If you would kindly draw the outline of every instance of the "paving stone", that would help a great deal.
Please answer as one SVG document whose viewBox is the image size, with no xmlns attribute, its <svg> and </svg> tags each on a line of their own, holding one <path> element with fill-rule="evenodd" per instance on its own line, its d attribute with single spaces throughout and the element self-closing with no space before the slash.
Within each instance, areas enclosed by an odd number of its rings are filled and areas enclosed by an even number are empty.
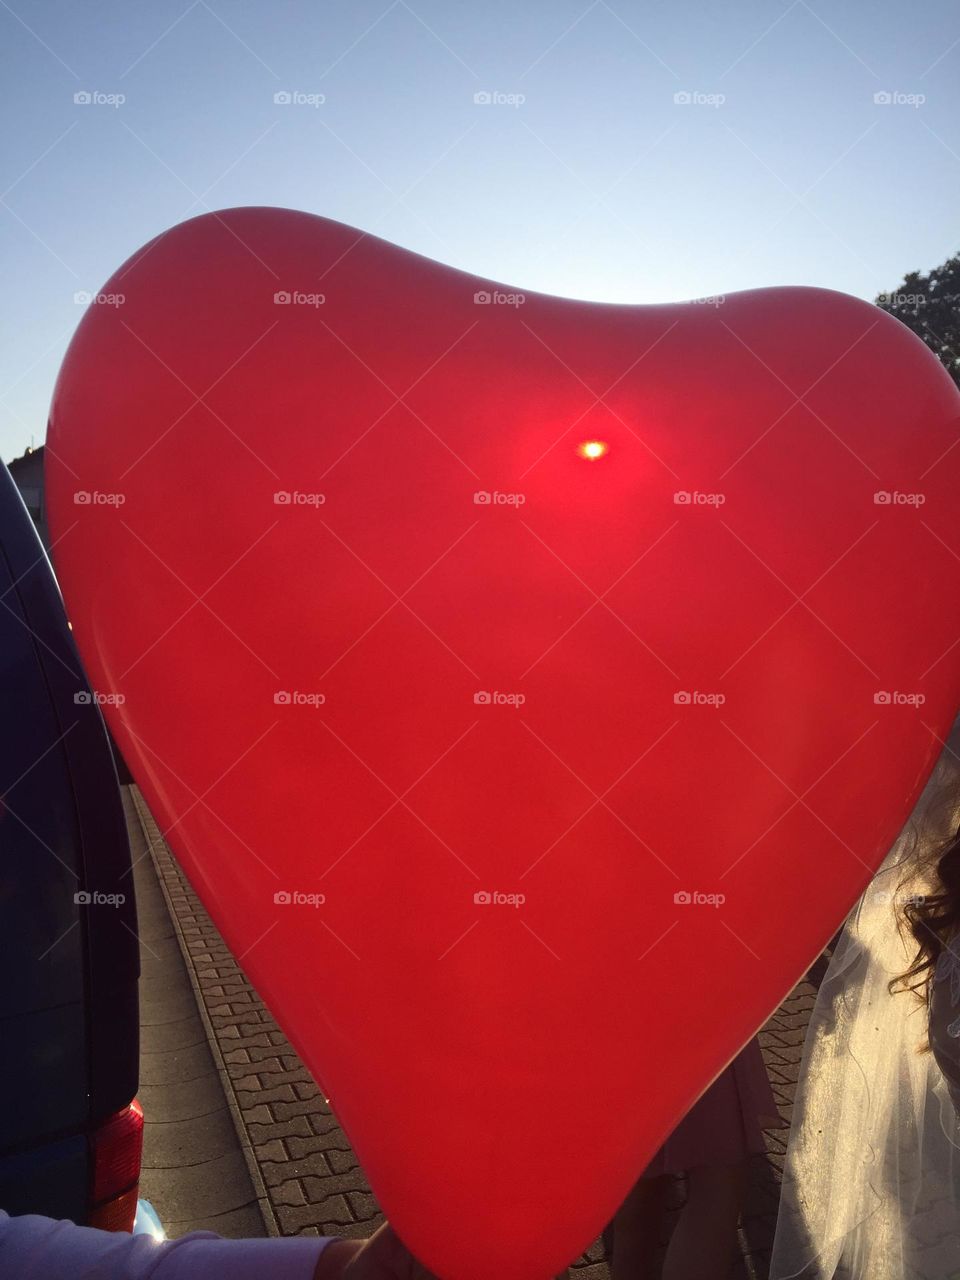
<svg viewBox="0 0 960 1280">
<path fill-rule="evenodd" d="M 291 1160 L 298 1161 L 308 1155 L 318 1151 L 328 1151 L 332 1150 L 351 1151 L 346 1137 L 338 1126 L 334 1126 L 327 1133 L 311 1136 L 307 1138 L 297 1137 L 290 1137 L 285 1143 Z"/>
<path fill-rule="evenodd" d="M 228 1025 L 238 1027 L 242 1036 L 244 1027 L 251 1027 L 255 1028 L 254 1034 L 260 1030 L 260 1020 L 256 1009 L 245 1009 L 238 1013 L 228 1011 L 222 1014 L 210 1014 L 210 1021 L 215 1029 Z"/>
<path fill-rule="evenodd" d="M 287 1069 L 283 1068 L 278 1058 L 272 1058 L 264 1061 L 257 1065 L 256 1073 L 263 1089 L 267 1089 L 279 1084 L 308 1084 L 316 1090 L 315 1083 L 306 1068 L 302 1067 Z"/>
<path fill-rule="evenodd" d="M 141 1052 L 150 1052 L 183 1049 L 208 1044 L 206 1032 L 198 1015 L 195 1011 L 192 1016 L 173 1023 L 161 1023 L 153 1026 L 141 1025 Z"/>
<path fill-rule="evenodd" d="M 212 1017 L 228 1017 L 235 1014 L 247 1012 L 250 1004 L 249 996 L 245 999 L 239 996 L 234 996 L 229 1001 L 209 1004 L 209 1012 Z M 205 995 L 213 1002 L 219 998 L 209 992 L 205 991 Z"/>
<path fill-rule="evenodd" d="M 149 942 L 150 949 L 143 948 L 141 956 L 141 979 L 146 980 L 168 973 L 171 964 L 182 962 L 179 943 L 172 927 L 169 934 Z"/>
<path fill-rule="evenodd" d="M 140 1096 L 145 1115 L 141 1191 L 157 1208 L 170 1239 L 191 1230 L 210 1229 L 256 1237 L 266 1232 L 235 1126 L 228 1110 L 177 935 L 129 787 L 122 794 L 131 845 L 140 924 L 141 979 Z"/>
<path fill-rule="evenodd" d="M 293 1178 L 273 1188 L 271 1197 L 276 1205 L 299 1206 L 307 1203 L 306 1196 L 302 1184 Z"/>
<path fill-rule="evenodd" d="M 172 1239 L 189 1231 L 210 1231 L 226 1238 L 242 1239 L 247 1238 L 262 1237 L 264 1233 L 262 1215 L 255 1200 L 243 1206 L 222 1214 L 189 1219 L 183 1223 L 165 1221 L 164 1226 Z"/>
<path fill-rule="evenodd" d="M 154 1169 L 151 1178 L 151 1200 L 162 1221 L 178 1222 L 217 1215 L 243 1207 L 250 1202 L 251 1188 L 248 1170 L 241 1151 L 234 1150 L 205 1163 L 177 1169 Z"/>
<path fill-rule="evenodd" d="M 333 1173 L 343 1173 L 354 1168 L 360 1168 L 356 1157 L 351 1149 L 331 1148 L 325 1153 L 325 1157 Z"/>
<path fill-rule="evenodd" d="M 281 1123 L 251 1123 L 245 1114 L 244 1118 L 252 1144 L 261 1143 L 273 1138 L 286 1138 L 293 1135 L 305 1136 L 309 1131 L 309 1124 L 307 1118 L 302 1116 L 295 1117 Z"/>
<path fill-rule="evenodd" d="M 359 1220 L 372 1218 L 378 1211 L 378 1206 L 372 1194 L 368 1192 L 349 1192 L 347 1198 L 354 1216 Z"/>
<path fill-rule="evenodd" d="M 301 1207 L 277 1206 L 277 1216 L 285 1234 L 293 1234 L 306 1226 L 319 1226 L 325 1234 L 341 1234 L 340 1230 L 341 1224 L 356 1223 L 344 1196 L 330 1196 Z"/>
<path fill-rule="evenodd" d="M 268 1058 L 275 1055 L 275 1047 L 271 1042 L 265 1032 L 253 1030 L 245 1036 L 243 1047 L 250 1054 L 251 1062 L 259 1062 L 258 1054 L 265 1054 Z"/>
<path fill-rule="evenodd" d="M 152 1050 L 141 1053 L 140 1070 L 140 1085 L 179 1083 L 183 1084 L 216 1071 L 206 1038 L 202 1042 L 182 1048 L 176 1047 L 160 1051 Z"/>
<path fill-rule="evenodd" d="M 281 1120 L 298 1115 L 311 1116 L 314 1111 L 314 1099 L 308 1099 L 285 1101 L 279 1100 L 272 1103 L 272 1108 L 275 1118 Z M 292 1087 L 289 1091 L 293 1097 Z"/>
<path fill-rule="evenodd" d="M 158 916 L 146 914 L 141 918 L 138 913 L 137 933 L 141 943 L 150 948 L 169 939 L 175 939 L 176 932 L 169 918 L 164 919 Z"/>
<path fill-rule="evenodd" d="M 250 1054 L 251 1063 L 262 1064 L 278 1063 L 277 1068 L 267 1065 L 262 1067 L 258 1066 L 256 1070 L 291 1070 L 291 1063 L 294 1068 L 301 1066 L 299 1058 L 291 1058 L 289 1054 L 284 1055 L 278 1052 L 278 1048 L 270 1040 L 268 1035 L 264 1032 L 262 1044 L 252 1040 L 248 1041 L 245 1046 Z"/>
<path fill-rule="evenodd" d="M 383 1214 L 378 1214 L 376 1218 L 359 1222 L 337 1223 L 330 1233 L 346 1238 L 359 1239 L 367 1238 L 384 1220 Z"/>
<path fill-rule="evenodd" d="M 259 1144 L 253 1150 L 258 1163 L 261 1167 L 267 1162 L 285 1162 L 288 1158 L 288 1152 L 282 1140 L 275 1139 Z"/>
<path fill-rule="evenodd" d="M 161 979 L 156 978 L 140 982 L 140 1017 L 141 1025 L 163 1024 L 182 1020 L 196 1014 L 196 1002 L 192 988 L 186 980 L 176 986 L 161 986 Z"/>
<path fill-rule="evenodd" d="M 339 1126 L 326 1104 L 319 1097 L 314 1099 L 315 1109 L 310 1115 L 310 1122 L 313 1132 L 320 1136 L 330 1132 L 340 1131 Z"/>
<path fill-rule="evenodd" d="M 300 1178 L 310 1175 L 322 1178 L 331 1178 L 331 1169 L 322 1152 L 315 1152 L 297 1161 L 287 1160 L 285 1153 L 282 1160 L 277 1162 L 261 1162 L 261 1172 L 268 1187 L 281 1185 L 288 1177 L 295 1176 Z M 340 1190 L 339 1186 L 329 1190 Z"/>
<path fill-rule="evenodd" d="M 238 1148 L 237 1132 L 228 1110 L 224 1108 L 205 1116 L 186 1120 L 163 1123 L 150 1122 L 144 1145 L 144 1168 L 182 1167 L 206 1162 Z"/>
<path fill-rule="evenodd" d="M 246 1105 L 271 1104 L 271 1108 L 274 1118 L 279 1120 L 289 1117 L 280 1111 L 280 1106 L 296 1099 L 292 1086 L 288 1085 L 282 1085 L 269 1090 L 262 1090 L 257 1087 L 256 1077 L 253 1077 L 254 1089 L 240 1089 L 239 1082 L 235 1082 L 235 1089 L 237 1102 L 242 1108 Z"/>
<path fill-rule="evenodd" d="M 145 1115 L 156 1121 L 174 1121 L 201 1117 L 226 1108 L 226 1103 L 218 1075 L 214 1072 L 193 1082 L 188 1090 L 179 1084 L 142 1085 L 138 1093 Z"/>
<path fill-rule="evenodd" d="M 301 1100 L 316 1099 L 321 1093 L 317 1085 L 312 1081 L 296 1081 L 293 1086 L 296 1094 Z"/>
<path fill-rule="evenodd" d="M 269 1108 L 265 1105 L 256 1104 L 258 1105 L 251 1105 L 244 1111 L 244 1119 L 247 1123 L 266 1124 L 273 1124 L 273 1115 Z"/>
<path fill-rule="evenodd" d="M 309 1199 L 317 1204 L 324 1196 L 345 1194 L 349 1191 L 368 1191 L 369 1187 L 361 1170 L 358 1168 L 339 1175 L 327 1174 L 321 1177 L 305 1175 L 302 1180 Z"/>
</svg>

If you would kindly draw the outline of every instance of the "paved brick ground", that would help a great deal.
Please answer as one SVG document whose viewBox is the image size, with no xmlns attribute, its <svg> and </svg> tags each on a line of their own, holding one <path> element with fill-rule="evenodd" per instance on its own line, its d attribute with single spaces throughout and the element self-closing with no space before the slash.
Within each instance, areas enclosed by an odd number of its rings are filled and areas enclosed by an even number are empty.
<svg viewBox="0 0 960 1280">
<path fill-rule="evenodd" d="M 139 814 L 129 788 L 124 788 L 123 800 L 134 866 L 141 962 L 140 997 L 140 1077 L 138 1095 L 144 1107 L 145 1117 L 141 1194 L 154 1205 L 171 1239 L 199 1228 L 232 1237 L 262 1236 L 267 1233 L 237 1129 L 233 1120 L 181 948 L 176 917 L 170 911 L 147 850 Z"/>
<path fill-rule="evenodd" d="M 353 1151 L 316 1085 L 238 966 L 169 851 L 137 788 L 132 794 L 165 896 L 174 916 L 185 959 L 247 1164 L 268 1234 L 309 1234 L 366 1235 L 383 1219 Z M 751 1161 L 749 1194 L 741 1232 L 741 1257 L 731 1274 L 732 1280 L 762 1280 L 767 1275 L 786 1137 L 785 1131 L 768 1133 L 768 1153 Z M 759 1035 L 773 1089 L 784 1118 L 789 1122 L 806 1024 L 813 1005 L 819 975 L 815 972 L 795 989 Z M 576 1280 L 609 1280 L 601 1240 L 575 1264 Z M 674 1215 L 683 1198 L 682 1180 L 678 1179 L 673 1200 Z"/>
</svg>

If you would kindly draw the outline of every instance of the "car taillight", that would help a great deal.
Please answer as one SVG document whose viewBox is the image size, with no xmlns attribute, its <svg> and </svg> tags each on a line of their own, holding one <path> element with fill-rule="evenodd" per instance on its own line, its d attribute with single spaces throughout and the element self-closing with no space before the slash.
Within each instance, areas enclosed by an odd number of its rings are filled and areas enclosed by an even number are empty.
<svg viewBox="0 0 960 1280">
<path fill-rule="evenodd" d="M 90 1134 L 90 1200 L 89 1225 L 112 1231 L 132 1231 L 137 1206 L 143 1135 L 143 1111 L 138 1101 L 134 1100 L 129 1106 L 111 1116 Z"/>
</svg>

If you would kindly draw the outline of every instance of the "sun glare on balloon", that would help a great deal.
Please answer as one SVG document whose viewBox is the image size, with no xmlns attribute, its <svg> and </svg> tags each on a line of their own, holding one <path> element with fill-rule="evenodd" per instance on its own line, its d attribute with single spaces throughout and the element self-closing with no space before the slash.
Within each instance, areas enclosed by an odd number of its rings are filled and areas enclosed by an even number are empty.
<svg viewBox="0 0 960 1280">
<path fill-rule="evenodd" d="M 608 446 L 605 442 L 597 440 L 589 440 L 581 443 L 578 447 L 577 451 L 580 456 L 591 461 L 596 460 L 606 455 L 608 451 Z"/>
</svg>

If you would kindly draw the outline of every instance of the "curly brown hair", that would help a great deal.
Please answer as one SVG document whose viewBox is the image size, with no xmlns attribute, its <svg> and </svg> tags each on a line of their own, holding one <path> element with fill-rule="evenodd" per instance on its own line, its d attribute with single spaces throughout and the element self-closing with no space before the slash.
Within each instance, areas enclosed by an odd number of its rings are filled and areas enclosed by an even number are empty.
<svg viewBox="0 0 960 1280">
<path fill-rule="evenodd" d="M 890 982 L 889 989 L 892 994 L 898 991 L 912 991 L 924 1001 L 928 1000 L 931 981 L 938 959 L 960 927 L 960 828 L 934 848 L 926 860 L 930 869 L 929 880 L 933 892 L 907 899 L 902 911 L 905 922 L 916 943 L 917 949 L 913 962 L 905 972 Z"/>
</svg>

